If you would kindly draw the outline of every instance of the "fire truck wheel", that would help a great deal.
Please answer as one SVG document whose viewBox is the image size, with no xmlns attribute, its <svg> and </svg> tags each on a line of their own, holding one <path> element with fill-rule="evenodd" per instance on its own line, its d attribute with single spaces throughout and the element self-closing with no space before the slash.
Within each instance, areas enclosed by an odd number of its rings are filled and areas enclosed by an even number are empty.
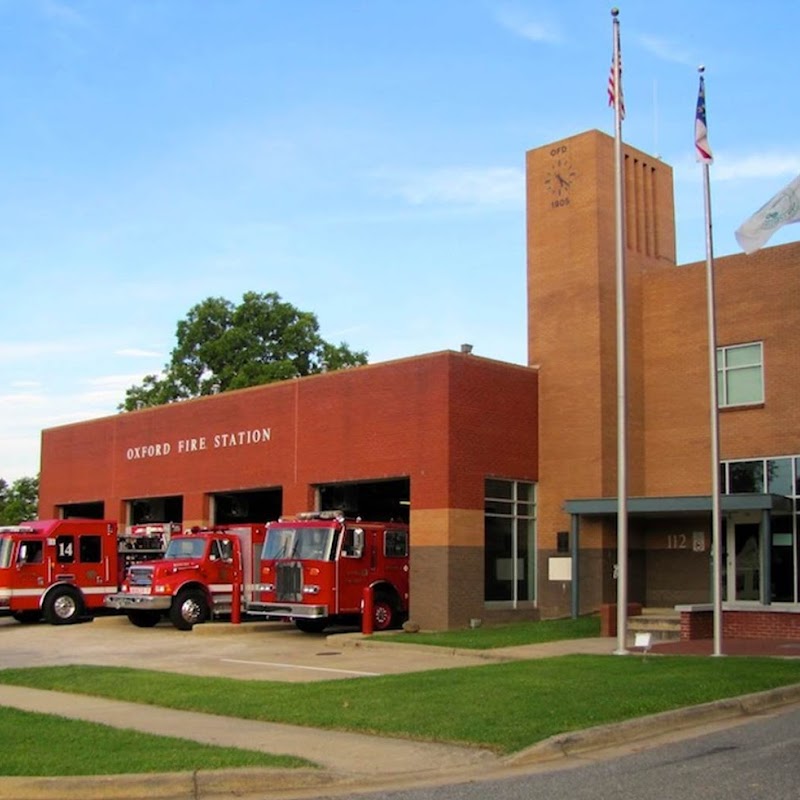
<svg viewBox="0 0 800 800">
<path fill-rule="evenodd" d="M 307 633 L 321 633 L 328 625 L 330 621 L 326 618 L 322 618 L 318 619 L 295 619 L 295 626 L 301 631 Z"/>
<path fill-rule="evenodd" d="M 43 605 L 43 615 L 45 620 L 52 625 L 70 624 L 76 622 L 83 612 L 82 601 L 77 591 L 70 587 L 56 588 L 48 595 Z"/>
<path fill-rule="evenodd" d="M 376 594 L 373 603 L 373 629 L 378 631 L 391 629 L 395 622 L 395 608 L 390 599 L 386 595 Z"/>
<path fill-rule="evenodd" d="M 161 617 L 161 613 L 158 611 L 136 610 L 127 612 L 127 616 L 130 622 L 135 626 L 143 628 L 149 628 L 155 626 L 159 621 Z"/>
<path fill-rule="evenodd" d="M 172 604 L 169 614 L 172 623 L 178 630 L 191 630 L 194 625 L 205 622 L 208 617 L 208 605 L 204 595 L 200 590 L 192 589 L 187 589 L 179 592 Z"/>
</svg>

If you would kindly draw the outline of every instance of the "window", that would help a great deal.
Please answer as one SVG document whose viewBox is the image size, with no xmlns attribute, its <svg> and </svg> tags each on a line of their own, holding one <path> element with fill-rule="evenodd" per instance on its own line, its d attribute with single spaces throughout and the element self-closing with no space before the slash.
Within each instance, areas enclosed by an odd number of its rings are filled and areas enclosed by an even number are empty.
<svg viewBox="0 0 800 800">
<path fill-rule="evenodd" d="M 728 493 L 732 494 L 741 493 L 764 493 L 764 463 L 762 459 L 755 461 L 749 461 L 733 462 L 729 464 L 729 484 Z"/>
<path fill-rule="evenodd" d="M 332 528 L 302 528 L 297 530 L 291 557 L 302 560 L 328 560 L 330 557 L 332 541 Z"/>
<path fill-rule="evenodd" d="M 102 538 L 98 535 L 83 535 L 79 537 L 79 546 L 80 550 L 79 557 L 81 563 L 98 563 L 102 562 Z"/>
<path fill-rule="evenodd" d="M 792 486 L 793 482 L 792 469 L 792 458 L 779 458 L 767 460 L 767 490 L 769 493 L 786 496 L 791 496 L 794 494 Z"/>
<path fill-rule="evenodd" d="M 40 540 L 25 540 L 20 543 L 18 559 L 19 563 L 23 564 L 42 563 L 43 559 L 43 542 Z"/>
<path fill-rule="evenodd" d="M 722 465 L 722 477 L 721 488 L 722 492 L 727 494 L 748 493 L 762 493 L 766 492 L 789 497 L 800 493 L 793 491 L 794 480 L 792 466 L 793 459 L 789 457 L 780 458 L 733 461 Z M 727 481 L 724 479 L 727 466 Z"/>
<path fill-rule="evenodd" d="M 533 602 L 536 598 L 536 487 L 534 483 L 509 480 L 487 479 L 485 483 L 484 562 L 484 600 L 488 603 L 500 603 L 514 607 L 520 602 Z"/>
<path fill-rule="evenodd" d="M 14 542 L 11 538 L 4 537 L 0 537 L 0 568 L 8 568 L 11 564 L 11 560 Z"/>
<path fill-rule="evenodd" d="M 764 402 L 763 362 L 763 347 L 761 342 L 755 343 L 717 348 L 717 359 L 718 401 L 720 407 L 726 407 L 762 403 Z"/>
<path fill-rule="evenodd" d="M 351 558 L 361 558 L 364 548 L 364 531 L 360 528 L 348 528 L 345 530 L 342 542 L 342 555 Z"/>
<path fill-rule="evenodd" d="M 387 530 L 385 533 L 385 556 L 390 557 L 403 558 L 408 556 L 408 533 L 404 530 Z"/>
<path fill-rule="evenodd" d="M 233 560 L 233 545 L 231 540 L 227 539 L 223 540 L 213 540 L 209 555 L 210 560 L 215 561 L 227 561 L 229 562 Z"/>
</svg>

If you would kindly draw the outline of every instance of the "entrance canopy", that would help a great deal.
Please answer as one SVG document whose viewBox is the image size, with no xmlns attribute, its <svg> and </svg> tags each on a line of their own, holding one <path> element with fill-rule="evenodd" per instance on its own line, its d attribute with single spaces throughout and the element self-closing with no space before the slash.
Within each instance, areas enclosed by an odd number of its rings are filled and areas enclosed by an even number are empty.
<svg viewBox="0 0 800 800">
<path fill-rule="evenodd" d="M 710 495 L 697 496 L 655 497 L 628 497 L 628 515 L 634 517 L 654 517 L 687 516 L 712 511 L 712 499 Z M 720 499 L 721 511 L 725 513 L 748 511 L 792 512 L 792 500 L 782 495 L 755 493 L 723 494 Z M 573 516 L 616 516 L 618 508 L 618 502 L 616 497 L 608 498 L 574 499 L 565 501 L 564 510 Z"/>
</svg>

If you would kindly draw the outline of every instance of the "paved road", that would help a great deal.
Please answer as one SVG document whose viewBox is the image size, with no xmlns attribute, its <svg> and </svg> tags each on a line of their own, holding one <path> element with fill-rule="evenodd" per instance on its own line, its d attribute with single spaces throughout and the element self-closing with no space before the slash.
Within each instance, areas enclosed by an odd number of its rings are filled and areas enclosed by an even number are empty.
<svg viewBox="0 0 800 800">
<path fill-rule="evenodd" d="M 758 800 L 798 800 L 800 796 L 800 709 L 796 706 L 749 722 L 702 735 L 611 757 L 606 753 L 596 753 L 590 758 L 572 759 L 567 768 L 539 770 L 524 775 L 466 783 L 450 781 L 431 787 L 363 794 L 339 793 L 337 797 L 357 797 L 361 800 L 473 800 L 551 800 L 559 798 L 574 800 Z M 334 796 L 316 794 L 317 799 Z"/>
</svg>

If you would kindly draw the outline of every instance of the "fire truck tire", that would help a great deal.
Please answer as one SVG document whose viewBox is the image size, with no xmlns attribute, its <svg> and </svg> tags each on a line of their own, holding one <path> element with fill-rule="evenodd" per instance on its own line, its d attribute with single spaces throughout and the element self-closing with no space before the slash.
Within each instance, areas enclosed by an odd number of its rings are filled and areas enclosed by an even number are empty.
<svg viewBox="0 0 800 800">
<path fill-rule="evenodd" d="M 127 616 L 130 623 L 137 627 L 144 628 L 154 627 L 159 621 L 161 617 L 161 612 L 157 611 L 140 610 L 128 611 Z"/>
<path fill-rule="evenodd" d="M 83 613 L 83 604 L 79 593 L 71 587 L 63 587 L 52 590 L 45 600 L 42 609 L 44 618 L 49 624 L 59 625 L 76 623 Z"/>
<path fill-rule="evenodd" d="M 390 629 L 394 626 L 396 618 L 396 612 L 395 607 L 390 598 L 384 594 L 376 593 L 373 603 L 373 630 L 381 631 Z"/>
<path fill-rule="evenodd" d="M 13 613 L 13 618 L 18 622 L 24 624 L 30 624 L 38 622 L 41 620 L 41 613 L 38 611 L 29 610 L 27 611 L 18 611 Z"/>
<path fill-rule="evenodd" d="M 321 618 L 317 619 L 295 619 L 295 626 L 301 631 L 307 633 L 321 633 L 329 624 L 329 618 Z"/>
<path fill-rule="evenodd" d="M 179 592 L 173 601 L 169 614 L 171 623 L 179 630 L 191 630 L 195 624 L 204 623 L 208 618 L 209 612 L 207 600 L 203 592 L 196 589 L 186 589 Z"/>
</svg>

